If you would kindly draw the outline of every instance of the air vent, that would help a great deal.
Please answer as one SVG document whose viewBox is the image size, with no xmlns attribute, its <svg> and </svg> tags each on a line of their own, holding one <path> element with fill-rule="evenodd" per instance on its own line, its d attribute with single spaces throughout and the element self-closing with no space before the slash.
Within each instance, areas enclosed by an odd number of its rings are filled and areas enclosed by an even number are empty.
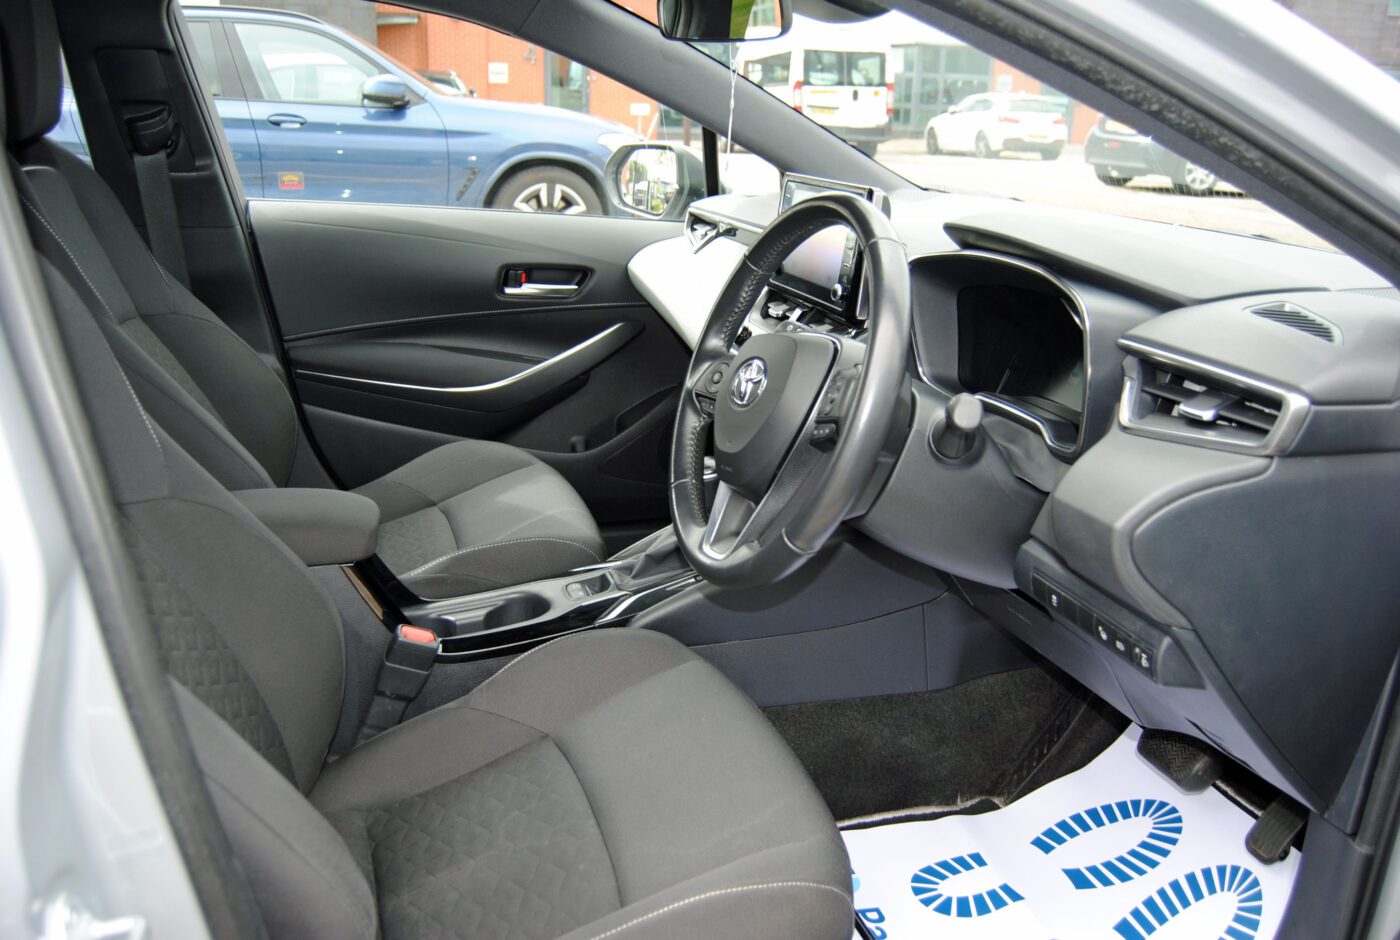
<svg viewBox="0 0 1400 940">
<path fill-rule="evenodd" d="M 736 230 L 733 226 L 726 223 L 705 218 L 692 211 L 687 214 L 684 227 L 685 235 L 693 252 L 698 252 L 716 238 L 736 234 Z"/>
<path fill-rule="evenodd" d="M 1126 340 L 1120 343 L 1138 359 L 1130 361 L 1120 409 L 1120 421 L 1129 431 L 1172 440 L 1186 440 L 1206 446 L 1239 451 L 1281 452 L 1295 437 L 1309 404 L 1303 396 L 1199 363 L 1180 360 L 1175 356 Z"/>
<path fill-rule="evenodd" d="M 1253 307 L 1249 309 L 1254 315 L 1329 342 L 1337 342 L 1337 332 L 1331 324 L 1307 310 L 1292 303 L 1280 302 Z"/>
<path fill-rule="evenodd" d="M 1191 426 L 1216 429 L 1226 428 L 1254 434 L 1261 438 L 1272 430 L 1279 417 L 1280 403 L 1249 393 L 1226 388 L 1217 383 L 1166 368 L 1146 364 L 1144 381 L 1141 390 L 1153 414 L 1166 416 Z"/>
</svg>

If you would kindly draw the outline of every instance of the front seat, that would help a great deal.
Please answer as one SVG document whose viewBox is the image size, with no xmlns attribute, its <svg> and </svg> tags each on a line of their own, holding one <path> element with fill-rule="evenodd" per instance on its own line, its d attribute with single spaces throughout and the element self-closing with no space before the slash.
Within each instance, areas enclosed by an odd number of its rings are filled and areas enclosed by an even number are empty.
<svg viewBox="0 0 1400 940">
<path fill-rule="evenodd" d="M 844 844 L 818 792 L 765 717 L 716 670 L 666 635 L 622 628 L 570 635 L 520 656 L 463 699 L 423 714 L 325 764 L 343 696 L 343 640 L 337 612 L 304 565 L 146 414 L 76 290 L 46 258 L 39 262 L 117 509 L 118 524 L 151 616 L 158 650 L 222 825 L 272 938 L 416 938 L 742 938 L 846 940 L 852 933 L 851 875 Z"/>
<path fill-rule="evenodd" d="M 74 287 L 101 327 L 146 408 L 184 449 L 229 489 L 332 485 L 305 438 L 293 400 L 281 377 L 199 300 L 159 266 L 112 191 L 84 162 L 45 137 L 60 117 L 61 72 L 58 36 L 50 9 L 27 13 L 31 0 L 6 0 L 3 27 L 7 106 L 6 144 L 23 168 L 28 184 L 23 210 L 41 221 L 35 236 L 38 248 Z M 379 505 L 381 516 L 377 554 L 408 588 L 423 597 L 457 596 L 553 576 L 604 560 L 604 545 L 595 522 L 579 495 L 556 471 L 523 450 L 495 442 L 464 440 L 441 446 L 357 490 Z"/>
<path fill-rule="evenodd" d="M 154 627 L 154 641 L 222 826 L 270 936 L 277 938 L 640 938 L 749 937 L 846 940 L 853 926 L 849 859 L 827 808 L 790 751 L 758 710 L 710 666 L 666 636 L 621 628 L 557 639 L 514 660 L 465 699 L 429 711 L 326 764 L 344 696 L 344 640 L 336 609 L 302 563 L 148 415 L 107 340 L 113 324 L 91 315 L 92 245 L 63 243 L 33 207 L 30 172 L 15 173 L 31 234 L 59 243 L 69 266 L 37 259 L 117 511 L 114 516 Z M 6 125 L 19 120 L 23 138 L 46 121 L 52 93 L 37 96 L 29 68 L 36 53 L 14 37 L 53 32 L 46 11 L 4 0 Z"/>
</svg>

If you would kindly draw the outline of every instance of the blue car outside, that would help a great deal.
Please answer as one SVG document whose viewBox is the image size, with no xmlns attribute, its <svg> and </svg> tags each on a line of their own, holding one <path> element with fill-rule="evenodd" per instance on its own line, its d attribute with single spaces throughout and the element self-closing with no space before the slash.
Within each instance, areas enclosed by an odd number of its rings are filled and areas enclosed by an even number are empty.
<svg viewBox="0 0 1400 940">
<path fill-rule="evenodd" d="M 641 139 L 626 126 L 561 108 L 485 100 L 438 86 L 354 36 L 302 14 L 224 7 L 193 7 L 184 10 L 205 86 L 212 95 L 247 196 L 256 197 L 491 208 L 598 214 L 610 211 L 602 176 L 607 160 L 618 146 Z M 65 87 L 63 116 L 50 136 L 86 159 L 87 149 L 72 93 Z M 390 104 L 361 97 L 367 81 L 377 90 L 396 89 L 403 96 Z"/>
</svg>

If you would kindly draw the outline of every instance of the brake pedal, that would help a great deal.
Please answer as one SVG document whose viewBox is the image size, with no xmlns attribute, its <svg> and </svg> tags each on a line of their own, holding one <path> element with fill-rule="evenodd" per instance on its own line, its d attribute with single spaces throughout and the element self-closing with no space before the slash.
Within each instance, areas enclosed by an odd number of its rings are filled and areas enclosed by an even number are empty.
<svg viewBox="0 0 1400 940">
<path fill-rule="evenodd" d="M 1307 812 L 1303 806 L 1289 796 L 1280 794 L 1256 821 L 1246 838 L 1246 846 L 1251 855 L 1265 864 L 1273 864 L 1286 858 L 1292 846 L 1307 822 Z"/>
<path fill-rule="evenodd" d="M 1204 791 L 1220 779 L 1225 769 L 1224 759 L 1213 747 L 1185 734 L 1144 729 L 1137 743 L 1137 752 L 1141 757 L 1185 792 L 1196 793 Z"/>
</svg>

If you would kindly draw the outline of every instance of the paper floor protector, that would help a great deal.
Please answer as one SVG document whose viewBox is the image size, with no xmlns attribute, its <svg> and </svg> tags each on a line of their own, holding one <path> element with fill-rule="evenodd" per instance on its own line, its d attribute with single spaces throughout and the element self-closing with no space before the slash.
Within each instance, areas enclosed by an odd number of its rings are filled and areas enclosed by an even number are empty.
<svg viewBox="0 0 1400 940">
<path fill-rule="evenodd" d="M 892 824 L 844 832 L 851 857 L 857 914 L 876 940 L 1225 940 L 1270 940 L 1276 933 L 1300 863 L 1299 852 L 1272 866 L 1257 862 L 1244 847 L 1253 818 L 1213 789 L 1199 794 L 1184 794 L 1135 754 L 1139 730 L 1134 726 L 1092 763 L 1001 809 L 979 815 Z"/>
</svg>

